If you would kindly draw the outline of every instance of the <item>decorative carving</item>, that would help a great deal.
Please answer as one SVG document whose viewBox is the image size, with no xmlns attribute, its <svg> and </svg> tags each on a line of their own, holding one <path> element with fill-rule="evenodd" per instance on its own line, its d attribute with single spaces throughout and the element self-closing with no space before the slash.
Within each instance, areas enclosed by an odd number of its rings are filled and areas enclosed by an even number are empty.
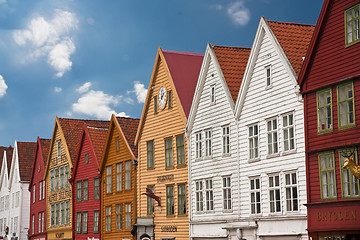
<svg viewBox="0 0 360 240">
<path fill-rule="evenodd" d="M 141 194 L 144 195 L 145 195 L 157 201 L 158 205 L 159 206 L 161 207 L 160 197 L 156 196 L 152 191 L 151 189 L 147 188 L 146 187 L 146 192 Z"/>
<path fill-rule="evenodd" d="M 355 164 L 354 159 L 354 154 L 353 152 L 350 156 L 346 156 L 348 157 L 344 160 L 344 163 L 343 168 L 349 167 L 350 170 L 354 176 L 358 179 L 360 179 L 360 166 Z"/>
</svg>

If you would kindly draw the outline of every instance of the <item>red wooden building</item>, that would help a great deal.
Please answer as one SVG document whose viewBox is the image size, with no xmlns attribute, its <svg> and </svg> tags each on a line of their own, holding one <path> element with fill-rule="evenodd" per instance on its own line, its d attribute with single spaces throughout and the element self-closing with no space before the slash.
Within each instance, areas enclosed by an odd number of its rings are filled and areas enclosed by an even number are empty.
<svg viewBox="0 0 360 240">
<path fill-rule="evenodd" d="M 307 168 L 308 228 L 310 239 L 315 240 L 320 239 L 353 240 L 360 239 L 360 205 L 359 180 L 351 170 L 359 163 L 360 139 L 360 43 L 359 22 L 360 0 L 325 0 L 320 15 L 318 22 L 299 77 L 300 86 L 304 97 L 306 161 Z M 355 163 L 343 168 L 345 159 L 353 153 Z"/>
<path fill-rule="evenodd" d="M 44 178 L 44 174 L 46 163 L 48 156 L 50 144 L 51 139 L 42 139 L 38 137 L 37 140 L 34 160 L 32 168 L 31 177 L 29 185 L 30 199 L 30 214 L 29 235 L 29 239 L 34 240 L 43 240 L 47 239 L 46 228 L 46 186 Z"/>
<path fill-rule="evenodd" d="M 90 239 L 100 239 L 101 226 L 100 223 L 100 208 L 101 178 L 99 174 L 99 163 L 102 157 L 104 147 L 108 131 L 108 128 L 97 128 L 84 125 L 76 159 L 75 160 L 73 172 L 70 181 L 72 185 L 73 217 L 72 225 L 73 239 L 85 240 Z"/>
</svg>

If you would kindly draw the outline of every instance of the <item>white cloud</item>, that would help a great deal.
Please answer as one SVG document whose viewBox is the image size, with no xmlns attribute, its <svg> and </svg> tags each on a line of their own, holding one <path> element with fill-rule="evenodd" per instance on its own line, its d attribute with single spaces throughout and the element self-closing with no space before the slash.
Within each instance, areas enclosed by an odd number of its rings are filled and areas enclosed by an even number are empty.
<svg viewBox="0 0 360 240">
<path fill-rule="evenodd" d="M 75 45 L 71 37 L 72 33 L 78 28 L 78 21 L 75 14 L 67 11 L 56 9 L 52 18 L 48 20 L 41 16 L 36 17 L 30 20 L 26 28 L 21 30 L 17 30 L 13 32 L 13 38 L 16 44 L 23 47 L 27 47 L 28 52 L 24 58 L 24 61 L 35 60 L 43 56 L 47 56 L 48 64 L 54 68 L 57 72 L 56 77 L 62 77 L 64 73 L 70 70 L 72 65 L 70 58 L 75 51 Z"/>
<path fill-rule="evenodd" d="M 134 90 L 130 92 L 134 92 L 136 95 L 138 103 L 144 103 L 146 98 L 147 90 L 146 88 L 145 90 L 144 84 L 143 84 L 139 82 L 135 81 L 134 84 Z"/>
<path fill-rule="evenodd" d="M 85 83 L 80 87 L 77 89 L 75 90 L 79 93 L 84 93 L 88 91 L 92 84 L 90 83 L 92 82 L 87 82 Z"/>
<path fill-rule="evenodd" d="M 2 98 L 6 93 L 6 91 L 8 87 L 5 82 L 4 78 L 0 75 L 0 98 Z"/>
<path fill-rule="evenodd" d="M 62 88 L 58 87 L 54 87 L 54 91 L 57 93 L 60 93 L 62 90 Z"/>
<path fill-rule="evenodd" d="M 250 11 L 249 9 L 245 7 L 244 2 L 243 0 L 241 0 L 231 3 L 227 9 L 227 12 L 228 14 L 235 24 L 242 26 L 246 25 L 249 22 L 250 18 Z"/>
<path fill-rule="evenodd" d="M 73 112 L 84 114 L 95 117 L 99 119 L 109 119 L 112 114 L 119 115 L 117 114 L 127 115 L 124 113 L 117 113 L 109 107 L 118 105 L 119 101 L 120 101 L 121 97 L 115 97 L 107 94 L 102 91 L 98 91 L 90 90 L 79 98 L 77 102 L 72 105 Z"/>
</svg>

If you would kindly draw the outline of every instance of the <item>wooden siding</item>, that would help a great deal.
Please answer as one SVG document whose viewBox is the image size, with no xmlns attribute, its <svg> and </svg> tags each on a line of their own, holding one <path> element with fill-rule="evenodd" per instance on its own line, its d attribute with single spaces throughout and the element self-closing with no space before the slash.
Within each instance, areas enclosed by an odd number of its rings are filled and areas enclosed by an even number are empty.
<svg viewBox="0 0 360 240">
<path fill-rule="evenodd" d="M 136 239 L 131 234 L 132 227 L 136 222 L 136 180 L 137 170 L 133 163 L 133 157 L 120 133 L 120 131 L 117 127 L 113 127 L 117 124 L 112 122 L 111 127 L 113 128 L 109 129 L 108 141 L 104 155 L 103 160 L 104 161 L 101 173 L 102 178 L 101 183 L 101 239 Z M 125 229 L 125 206 L 123 205 L 122 219 L 123 225 L 123 230 L 116 230 L 116 205 L 127 203 L 131 203 L 131 229 Z M 116 191 L 116 164 L 121 163 L 123 164 L 122 187 L 123 191 Z M 125 190 L 125 161 L 131 161 L 131 190 Z M 106 193 L 106 167 L 112 166 L 112 178 L 111 193 Z M 111 231 L 106 231 L 105 217 L 105 208 L 111 206 Z M 119 151 L 116 150 L 116 139 L 119 139 Z M 116 121 L 114 117 L 112 121 Z"/>
<path fill-rule="evenodd" d="M 70 183 L 68 188 L 69 194 L 64 196 L 60 199 L 54 201 L 50 201 L 52 195 L 60 196 L 66 191 L 62 190 L 51 192 L 50 185 L 50 170 L 56 167 L 63 165 L 69 164 L 69 177 L 71 176 L 72 162 L 68 153 L 67 147 L 65 139 L 61 133 L 59 126 L 56 126 L 54 130 L 55 131 L 53 139 L 51 144 L 49 153 L 50 153 L 48 165 L 46 176 L 46 197 L 47 195 L 46 201 L 47 207 L 46 212 L 49 214 L 46 214 L 47 239 L 60 239 L 55 235 L 60 233 L 61 238 L 68 239 L 72 239 L 72 200 L 71 193 L 72 191 Z M 60 202 L 63 201 L 69 201 L 70 216 L 69 217 L 69 225 L 51 226 L 51 203 Z M 59 139 L 61 142 L 61 158 L 63 159 L 63 163 L 53 165 L 51 161 L 57 158 L 57 142 Z"/>
<path fill-rule="evenodd" d="M 215 67 L 214 60 L 209 56 L 209 65 L 206 74 L 204 85 L 201 92 L 197 110 L 195 115 L 192 132 L 191 131 L 190 159 L 191 185 L 189 186 L 191 198 L 191 223 L 196 224 L 205 221 L 210 221 L 214 220 L 223 222 L 236 220 L 239 216 L 239 197 L 238 174 L 237 137 L 237 127 L 235 121 L 233 109 L 226 94 L 224 87 L 226 84 L 220 77 L 218 72 Z M 200 180 L 213 179 L 213 187 L 214 211 L 210 211 L 196 212 L 196 203 L 195 182 Z M 231 185 L 232 211 L 224 210 L 223 205 L 222 176 L 231 176 Z M 222 150 L 222 126 L 230 125 L 230 154 L 223 155 Z M 204 130 L 212 129 L 212 157 L 205 157 L 205 135 Z M 195 135 L 200 132 L 202 133 L 203 145 L 203 157 L 196 160 Z M 210 87 L 215 85 L 216 104 L 210 103 Z M 223 232 L 224 230 L 218 228 L 218 231 Z M 198 232 L 197 234 L 207 234 Z M 204 207 L 205 205 L 205 197 L 204 199 Z"/>
<path fill-rule="evenodd" d="M 180 102 L 173 84 L 169 78 L 169 74 L 162 59 L 160 59 L 156 67 L 153 85 L 149 87 L 150 94 L 148 99 L 149 105 L 144 116 L 144 125 L 138 143 L 139 156 L 138 175 L 138 190 L 137 194 L 138 208 L 138 217 L 147 217 L 147 196 L 142 194 L 148 185 L 154 185 L 154 193 L 161 198 L 161 212 L 156 208 L 157 204 L 155 201 L 155 214 L 150 217 L 154 217 L 156 239 L 163 237 L 176 237 L 176 239 L 189 239 L 189 228 L 188 205 L 187 206 L 187 214 L 183 216 L 178 216 L 177 184 L 186 184 L 186 196 L 188 196 L 187 189 L 188 176 L 187 159 L 187 141 L 184 136 L 185 158 L 185 166 L 177 166 L 176 155 L 176 136 L 183 134 L 186 126 L 186 120 Z M 161 86 L 165 86 L 167 91 L 172 90 L 172 108 L 168 110 L 167 105 L 162 110 L 158 105 L 158 113 L 154 114 L 154 96 L 158 96 L 158 93 Z M 174 185 L 174 216 L 166 216 L 166 185 Z M 164 139 L 172 136 L 173 162 L 173 167 L 169 169 L 165 169 L 165 154 Z M 147 169 L 147 141 L 154 140 L 154 169 Z M 170 175 L 174 175 L 173 180 L 160 183 L 156 182 L 158 176 Z M 177 232 L 162 232 L 161 227 L 171 225 L 177 227 Z"/>
<path fill-rule="evenodd" d="M 75 174 L 75 177 L 72 181 L 73 196 L 72 194 L 73 202 L 73 206 L 74 220 L 73 225 L 74 239 L 82 239 L 87 240 L 89 236 L 89 238 L 100 238 L 100 225 L 99 228 L 99 233 L 93 233 L 94 210 L 98 210 L 100 214 L 100 199 L 96 200 L 94 198 L 94 179 L 99 177 L 98 170 L 99 172 L 97 161 L 94 150 L 91 148 L 89 136 L 83 132 L 84 136 L 81 142 L 81 147 L 80 156 L 77 163 L 77 170 Z M 88 214 L 88 233 L 84 234 L 85 233 L 77 234 L 76 231 L 76 212 L 82 212 L 87 210 Z M 82 181 L 84 180 L 88 180 L 88 201 L 76 202 L 76 185 L 77 181 Z M 88 153 L 89 157 L 88 163 L 85 163 L 85 154 Z M 82 186 L 82 200 L 83 198 L 83 184 Z"/>
<path fill-rule="evenodd" d="M 312 55 L 305 76 L 303 88 L 302 91 L 309 91 L 340 82 L 341 80 L 351 78 L 355 76 L 359 76 L 360 72 L 359 68 L 360 62 L 359 51 L 360 53 L 360 44 L 358 43 L 348 47 L 345 47 L 345 31 L 344 14 L 346 9 L 358 3 L 358 0 L 338 0 L 336 1 L 331 1 L 331 4 L 329 5 L 328 14 L 326 15 L 315 46 L 314 49 L 315 54 Z"/>
<path fill-rule="evenodd" d="M 294 90 L 295 86 L 284 66 L 274 45 L 271 43 L 269 35 L 265 33 L 260 46 L 258 55 L 255 60 L 254 68 L 250 80 L 241 114 L 238 122 L 239 130 L 240 177 L 240 216 L 247 218 L 260 217 L 269 218 L 283 222 L 286 219 L 298 219 L 296 226 L 297 230 L 293 229 L 294 231 L 305 232 L 301 227 L 305 223 L 306 209 L 304 205 L 307 201 L 306 196 L 305 154 L 304 131 L 303 104 L 299 99 Z M 285 174 L 290 172 L 297 172 L 298 196 L 298 200 L 299 211 L 286 212 L 285 183 Z M 272 174 L 280 174 L 281 198 L 281 212 L 278 218 L 270 211 L 269 183 L 268 176 Z M 282 115 L 293 112 L 294 121 L 295 141 L 295 150 L 286 152 L 284 150 L 283 139 L 284 141 Z M 267 150 L 267 120 L 272 118 L 277 118 L 278 140 L 278 149 L 279 153 L 268 157 Z M 251 214 L 250 200 L 250 179 L 253 177 L 260 177 L 261 207 L 261 214 Z M 256 160 L 249 160 L 248 126 L 258 123 L 259 129 L 259 158 Z M 266 82 L 265 67 L 271 65 L 272 79 L 272 87 L 266 89 Z M 273 222 L 274 231 L 279 222 Z M 286 229 L 278 229 L 282 233 Z M 258 224 L 261 224 L 261 220 L 258 220 Z M 287 224 L 292 221 L 286 221 Z"/>
</svg>

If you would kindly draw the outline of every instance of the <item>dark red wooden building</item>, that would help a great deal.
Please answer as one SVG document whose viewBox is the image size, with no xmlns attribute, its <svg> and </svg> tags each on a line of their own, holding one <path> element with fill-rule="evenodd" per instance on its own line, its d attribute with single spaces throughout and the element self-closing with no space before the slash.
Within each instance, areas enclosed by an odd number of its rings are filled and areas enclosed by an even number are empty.
<svg viewBox="0 0 360 240">
<path fill-rule="evenodd" d="M 345 239 L 354 240 L 360 240 L 360 197 L 359 180 L 351 170 L 359 164 L 360 138 L 360 43 L 359 22 L 360 0 L 325 0 L 320 15 L 318 22 L 299 77 L 299 81 L 304 98 L 306 157 L 307 172 L 308 222 L 308 230 L 310 239 L 339 240 Z M 343 169 L 345 159 L 353 153 L 354 163 Z"/>
<path fill-rule="evenodd" d="M 74 165 L 71 181 L 72 187 L 73 215 L 72 227 L 73 235 L 73 239 L 85 240 L 92 239 L 100 239 L 101 226 L 100 209 L 101 178 L 99 172 L 99 163 L 102 157 L 104 147 L 108 131 L 108 128 L 97 128 L 86 126 L 84 125 L 76 159 Z"/>
<path fill-rule="evenodd" d="M 30 210 L 29 239 L 34 240 L 43 240 L 47 239 L 46 228 L 46 186 L 44 178 L 44 174 L 46 163 L 48 158 L 50 143 L 51 139 L 42 139 L 38 137 L 37 140 L 34 160 L 32 168 L 31 177 L 29 185 L 30 199 Z"/>
</svg>

